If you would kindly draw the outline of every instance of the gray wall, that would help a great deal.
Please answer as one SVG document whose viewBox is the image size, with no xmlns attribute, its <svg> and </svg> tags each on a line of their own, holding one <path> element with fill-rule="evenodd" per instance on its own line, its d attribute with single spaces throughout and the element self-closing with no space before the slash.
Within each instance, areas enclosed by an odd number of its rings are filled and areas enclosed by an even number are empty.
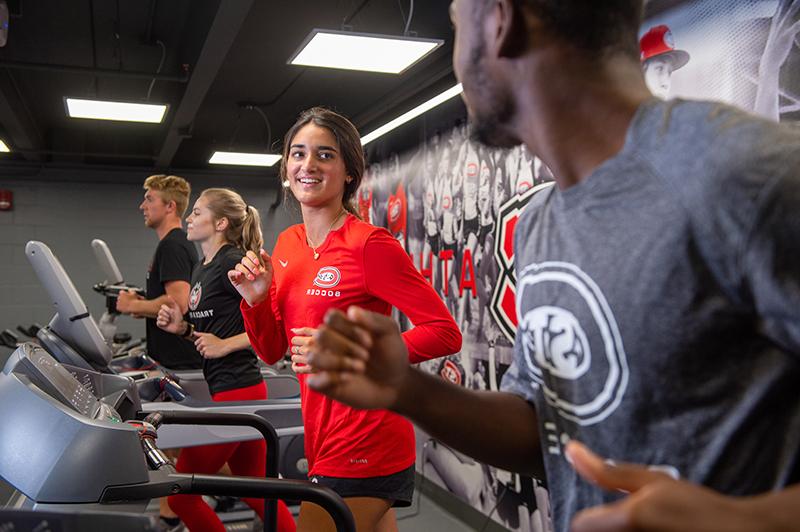
<svg viewBox="0 0 800 532">
<path fill-rule="evenodd" d="M 0 189 L 11 189 L 14 195 L 14 209 L 9 212 L 0 211 L 0 329 L 15 329 L 16 325 L 36 322 L 47 324 L 53 313 L 52 305 L 34 274 L 24 254 L 24 247 L 27 241 L 35 239 L 46 243 L 59 259 L 95 318 L 99 318 L 104 309 L 104 299 L 90 287 L 104 278 L 95 260 L 90 243 L 93 238 L 101 238 L 107 242 L 126 281 L 143 286 L 147 266 L 157 243 L 155 232 L 145 227 L 138 206 L 142 198 L 143 191 L 140 183 L 112 184 L 74 180 L 56 181 L 0 178 Z M 266 249 L 271 250 L 278 234 L 289 225 L 300 221 L 299 211 L 295 206 L 282 204 L 271 214 L 269 208 L 275 197 L 275 188 L 248 184 L 244 186 L 231 186 L 261 212 Z M 203 188 L 227 185 L 218 178 L 203 177 L 190 180 L 193 188 L 192 203 Z M 118 322 L 120 331 L 130 332 L 135 336 L 144 336 L 143 322 L 122 316 Z"/>
</svg>

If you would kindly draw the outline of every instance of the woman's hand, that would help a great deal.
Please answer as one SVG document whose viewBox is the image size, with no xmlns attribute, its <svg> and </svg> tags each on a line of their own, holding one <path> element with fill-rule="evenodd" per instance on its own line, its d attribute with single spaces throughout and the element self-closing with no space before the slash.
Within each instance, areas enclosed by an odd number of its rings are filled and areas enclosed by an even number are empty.
<svg viewBox="0 0 800 532">
<path fill-rule="evenodd" d="M 228 272 L 228 277 L 230 281 L 240 294 L 250 306 L 256 306 L 267 298 L 272 280 L 273 274 L 271 259 L 265 250 L 261 249 L 258 257 L 253 251 L 249 251 L 235 267 L 235 269 Z"/>
<path fill-rule="evenodd" d="M 313 372 L 312 367 L 308 365 L 308 353 L 314 344 L 313 336 L 318 329 L 307 327 L 301 328 L 294 328 L 290 330 L 296 335 L 292 337 L 290 350 L 292 363 L 292 370 L 299 374 L 308 374 Z"/>
<path fill-rule="evenodd" d="M 204 358 L 209 359 L 221 358 L 229 354 L 231 351 L 225 339 L 221 339 L 213 334 L 210 333 L 194 332 L 195 346 L 198 351 Z"/>
</svg>

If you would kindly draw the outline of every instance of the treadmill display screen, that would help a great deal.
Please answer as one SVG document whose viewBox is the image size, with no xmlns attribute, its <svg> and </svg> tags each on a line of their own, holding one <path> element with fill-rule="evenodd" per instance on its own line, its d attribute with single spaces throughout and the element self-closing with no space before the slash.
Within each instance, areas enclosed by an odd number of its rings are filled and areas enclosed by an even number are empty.
<svg viewBox="0 0 800 532">
<path fill-rule="evenodd" d="M 82 414 L 92 418 L 98 407 L 98 401 L 71 373 L 48 354 L 42 350 L 36 349 L 29 358 L 39 375 L 49 386 L 51 392 L 55 392 L 55 397 Z"/>
</svg>

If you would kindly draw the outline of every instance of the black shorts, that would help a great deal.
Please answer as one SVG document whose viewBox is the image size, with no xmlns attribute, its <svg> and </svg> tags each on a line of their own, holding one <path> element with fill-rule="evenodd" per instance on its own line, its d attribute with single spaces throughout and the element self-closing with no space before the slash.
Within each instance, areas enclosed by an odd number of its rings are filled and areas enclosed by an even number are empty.
<svg viewBox="0 0 800 532">
<path fill-rule="evenodd" d="M 494 228 L 494 224 L 490 224 L 486 225 L 481 225 L 478 234 L 478 241 L 481 245 L 485 244 L 488 235 L 493 232 Z"/>
<path fill-rule="evenodd" d="M 463 224 L 463 229 L 462 233 L 465 239 L 469 234 L 473 234 L 478 235 L 480 226 L 479 223 L 479 218 L 478 216 L 465 220 Z"/>
<path fill-rule="evenodd" d="M 415 485 L 415 465 L 413 464 L 408 468 L 396 473 L 385 476 L 361 478 L 347 478 L 316 475 L 310 477 L 310 481 L 330 488 L 343 498 L 354 497 L 370 497 L 393 501 L 393 507 L 409 507 L 412 501 Z"/>
<path fill-rule="evenodd" d="M 439 257 L 438 256 L 440 249 L 440 238 L 439 234 L 429 235 L 429 234 L 425 236 L 435 257 Z"/>
</svg>

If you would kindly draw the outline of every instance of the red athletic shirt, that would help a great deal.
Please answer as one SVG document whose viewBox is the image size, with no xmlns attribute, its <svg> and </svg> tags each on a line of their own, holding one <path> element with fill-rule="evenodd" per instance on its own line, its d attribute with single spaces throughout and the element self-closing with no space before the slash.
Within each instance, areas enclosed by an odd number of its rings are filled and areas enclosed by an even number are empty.
<svg viewBox="0 0 800 532">
<path fill-rule="evenodd" d="M 438 295 L 416 269 L 408 256 L 389 232 L 348 215 L 342 227 L 330 232 L 323 244 L 317 248 L 319 259 L 314 261 L 313 252 L 307 243 L 304 225 L 299 223 L 280 234 L 272 255 L 274 275 L 269 299 L 251 308 L 243 299 L 241 305 L 246 331 L 257 354 L 268 363 L 274 363 L 285 354 L 295 327 L 319 327 L 328 308 L 346 309 L 353 304 L 388 316 L 393 305 L 407 315 L 415 327 L 403 334 L 411 363 L 455 353 L 461 349 L 461 333 Z M 305 449 L 311 475 L 357 478 L 390 475 L 408 467 L 416 461 L 413 426 L 402 417 L 384 410 L 358 410 L 335 401 L 307 387 L 305 381 L 307 375 L 299 375 L 305 435 Z"/>
</svg>

